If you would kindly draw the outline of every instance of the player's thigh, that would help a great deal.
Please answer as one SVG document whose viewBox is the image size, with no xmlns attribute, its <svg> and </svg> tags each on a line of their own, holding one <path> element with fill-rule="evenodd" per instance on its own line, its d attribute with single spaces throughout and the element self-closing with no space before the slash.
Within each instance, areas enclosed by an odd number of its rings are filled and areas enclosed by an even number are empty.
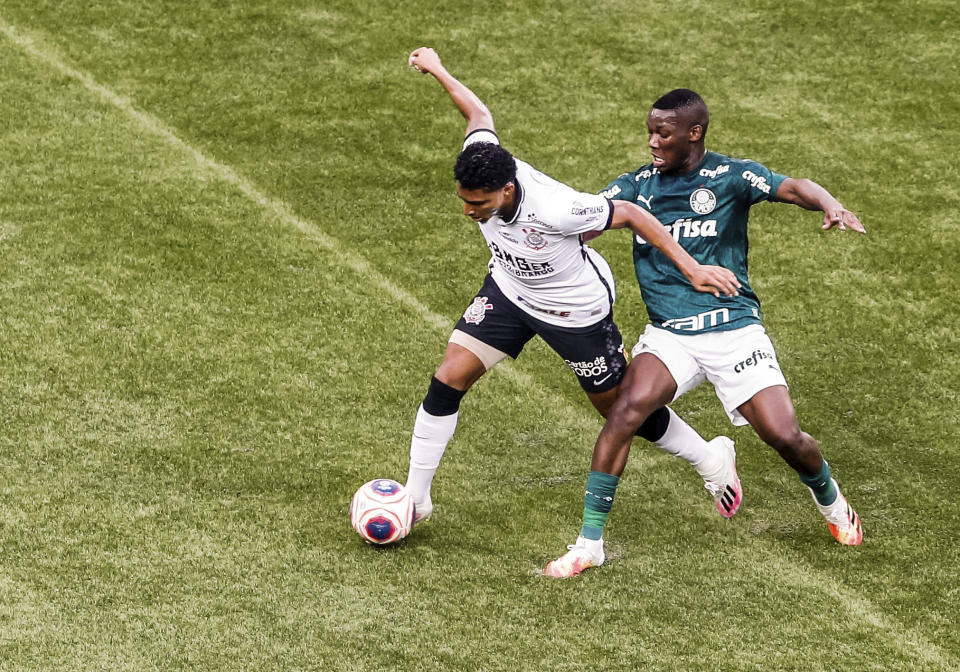
<svg viewBox="0 0 960 672">
<path fill-rule="evenodd" d="M 738 410 L 754 429 L 763 441 L 774 446 L 795 443 L 800 440 L 801 432 L 793 403 L 786 387 L 778 385 L 768 387 L 758 392 L 750 399 L 740 406 Z"/>
<path fill-rule="evenodd" d="M 734 425 L 746 425 L 748 420 L 738 409 L 762 391 L 774 387 L 782 387 L 786 393 L 787 384 L 778 362 L 774 348 L 762 325 L 754 324 L 740 329 L 707 333 L 699 338 L 701 345 L 698 356 L 707 378 L 713 385 L 726 413 Z"/>
<path fill-rule="evenodd" d="M 627 409 L 639 410 L 644 416 L 673 400 L 676 396 L 678 389 L 676 381 L 664 362 L 652 353 L 647 352 L 638 355 L 632 359 L 625 376 L 620 386 L 615 406 Z"/>
<path fill-rule="evenodd" d="M 560 327 L 529 318 L 532 325 L 538 335 L 561 357 L 577 378 L 582 388 L 589 395 L 597 395 L 608 392 L 619 384 L 626 372 L 627 364 L 623 351 L 623 343 L 621 333 L 610 315 L 588 327 Z"/>
<path fill-rule="evenodd" d="M 516 358 L 535 333 L 526 323 L 525 314 L 504 296 L 488 274 L 480 290 L 470 303 L 456 325 L 449 341 L 473 353 L 484 364 L 484 370 L 489 370 L 505 357 Z"/>
<path fill-rule="evenodd" d="M 653 368 L 655 373 L 663 374 L 665 372 L 670 376 L 675 386 L 674 395 L 666 403 L 674 400 L 704 381 L 705 377 L 693 347 L 697 336 L 680 335 L 648 324 L 632 351 L 634 361 L 640 360 L 647 362 L 643 368 Z M 659 366 L 653 363 L 653 359 L 659 360 Z M 648 380 L 654 380 L 652 373 Z"/>
</svg>

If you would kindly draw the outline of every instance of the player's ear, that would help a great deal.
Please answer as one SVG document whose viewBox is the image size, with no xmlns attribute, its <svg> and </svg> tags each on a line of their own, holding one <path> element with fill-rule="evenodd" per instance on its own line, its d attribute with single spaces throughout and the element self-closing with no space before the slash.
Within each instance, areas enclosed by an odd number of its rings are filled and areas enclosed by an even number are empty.
<svg viewBox="0 0 960 672">
<path fill-rule="evenodd" d="M 689 140 L 692 142 L 699 142 L 703 137 L 703 126 L 699 124 L 695 124 L 689 128 Z"/>
</svg>

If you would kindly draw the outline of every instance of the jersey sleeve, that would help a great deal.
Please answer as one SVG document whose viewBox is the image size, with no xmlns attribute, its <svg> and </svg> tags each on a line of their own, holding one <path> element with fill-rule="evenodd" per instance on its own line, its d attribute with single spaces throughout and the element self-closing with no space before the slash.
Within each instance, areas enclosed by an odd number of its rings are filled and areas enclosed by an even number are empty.
<svg viewBox="0 0 960 672">
<path fill-rule="evenodd" d="M 599 194 L 610 199 L 623 200 L 632 202 L 636 202 L 637 189 L 633 174 L 629 173 L 625 173 L 612 180 Z"/>
<path fill-rule="evenodd" d="M 613 203 L 607 198 L 602 195 L 589 194 L 570 190 L 570 198 L 558 200 L 558 211 L 555 218 L 555 227 L 560 232 L 566 235 L 577 235 L 592 231 L 603 231 L 611 226 L 613 215 Z"/>
<path fill-rule="evenodd" d="M 462 147 L 464 149 L 473 143 L 484 142 L 500 145 L 499 139 L 495 132 L 487 129 L 476 129 L 465 137 Z"/>
<path fill-rule="evenodd" d="M 763 165 L 753 161 L 743 161 L 740 167 L 740 175 L 737 179 L 740 192 L 745 200 L 751 205 L 766 200 L 772 200 L 775 196 L 778 189 L 787 176 L 772 171 Z"/>
</svg>

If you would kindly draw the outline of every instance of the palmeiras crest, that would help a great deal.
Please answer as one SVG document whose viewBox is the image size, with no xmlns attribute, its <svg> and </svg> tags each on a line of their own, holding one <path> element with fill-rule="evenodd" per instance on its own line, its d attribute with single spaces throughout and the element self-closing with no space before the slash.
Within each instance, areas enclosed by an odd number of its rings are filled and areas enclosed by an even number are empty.
<svg viewBox="0 0 960 672">
<path fill-rule="evenodd" d="M 699 188 L 692 193 L 689 200 L 691 208 L 695 213 L 702 215 L 708 214 L 713 211 L 717 203 L 716 195 L 710 190 L 705 188 Z"/>
</svg>

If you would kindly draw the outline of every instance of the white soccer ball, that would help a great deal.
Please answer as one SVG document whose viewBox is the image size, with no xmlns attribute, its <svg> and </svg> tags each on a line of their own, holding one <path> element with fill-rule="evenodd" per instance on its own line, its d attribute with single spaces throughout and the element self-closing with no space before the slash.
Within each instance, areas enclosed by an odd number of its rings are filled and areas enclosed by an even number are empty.
<svg viewBox="0 0 960 672">
<path fill-rule="evenodd" d="M 364 540 L 372 544 L 383 545 L 393 543 L 407 536 L 413 527 L 415 511 L 413 499 L 409 492 L 399 482 L 389 479 L 376 479 L 366 483 L 358 489 L 352 498 L 350 506 L 350 518 L 353 527 Z"/>
</svg>

